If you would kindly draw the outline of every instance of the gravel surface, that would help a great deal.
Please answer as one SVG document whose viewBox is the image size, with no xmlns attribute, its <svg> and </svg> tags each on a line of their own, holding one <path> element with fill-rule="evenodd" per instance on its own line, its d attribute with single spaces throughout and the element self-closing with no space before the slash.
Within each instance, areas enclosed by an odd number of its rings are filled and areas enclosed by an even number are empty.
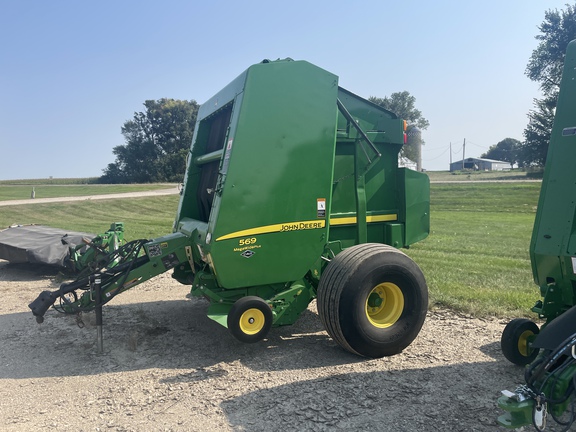
<svg viewBox="0 0 576 432">
<path fill-rule="evenodd" d="M 42 290 L 57 288 L 57 275 L 53 269 L 11 264 L 0 260 L 0 344 L 0 422 L 3 431 L 366 431 L 500 431 L 495 420 L 501 413 L 495 403 L 501 389 L 513 389 L 521 383 L 523 370 L 507 362 L 500 353 L 499 340 L 505 321 L 475 319 L 443 310 L 430 312 L 422 331 L 414 343 L 399 355 L 375 360 L 359 358 L 340 349 L 322 329 L 314 301 L 295 325 L 273 329 L 265 341 L 251 345 L 239 343 L 225 329 L 206 317 L 206 301 L 186 298 L 188 289 L 165 273 L 120 295 L 104 307 L 104 355 L 97 354 L 94 314 L 83 314 L 84 329 L 79 327 L 75 316 L 67 316 L 50 309 L 43 324 L 37 325 L 27 306 Z"/>
</svg>

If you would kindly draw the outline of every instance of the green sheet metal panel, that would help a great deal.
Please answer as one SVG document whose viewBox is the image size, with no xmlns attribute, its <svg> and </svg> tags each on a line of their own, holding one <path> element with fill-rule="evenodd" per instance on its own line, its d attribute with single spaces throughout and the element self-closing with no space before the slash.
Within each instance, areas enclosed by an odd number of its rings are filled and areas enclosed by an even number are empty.
<svg viewBox="0 0 576 432">
<path fill-rule="evenodd" d="M 394 114 L 340 87 L 339 99 L 376 147 L 382 156 L 378 159 L 366 142 L 358 142 L 356 130 L 350 126 L 344 116 L 340 113 L 338 119 L 338 130 L 334 171 L 333 195 L 330 218 L 330 241 L 340 241 L 343 247 L 348 247 L 358 243 L 356 223 L 356 191 L 354 177 L 354 155 L 359 144 L 365 148 L 359 152 L 365 159 L 364 151 L 374 163 L 365 175 L 365 182 L 367 230 L 367 242 L 373 242 L 394 244 L 398 247 L 406 246 L 402 235 L 398 243 L 398 236 L 394 235 L 394 241 L 390 236 L 393 230 L 387 229 L 386 224 L 398 221 L 400 209 L 404 194 L 398 179 L 398 154 L 404 142 L 403 121 Z"/>
<path fill-rule="evenodd" d="M 542 185 L 531 243 L 530 252 L 535 282 L 541 287 L 554 281 L 559 285 L 565 284 L 568 293 L 571 289 L 570 283 L 576 281 L 575 273 L 576 263 L 572 261 L 576 255 L 576 229 L 575 224 L 576 214 L 576 170 L 574 166 L 576 159 L 576 41 L 572 41 L 568 46 L 561 84 L 561 91 L 559 96 Z M 565 298 L 564 301 L 573 302 L 573 298 Z"/>
<path fill-rule="evenodd" d="M 406 168 L 398 168 L 399 190 L 404 192 L 400 199 L 399 221 L 403 222 L 405 231 L 405 244 L 410 245 L 422 240 L 428 236 L 430 229 L 430 183 L 428 175 Z"/>
<path fill-rule="evenodd" d="M 236 100 L 228 135 L 216 193 L 208 227 L 211 237 L 207 250 L 220 285 L 225 288 L 232 288 L 286 282 L 302 278 L 318 259 L 327 240 L 327 211 L 331 191 L 337 108 L 337 77 L 309 63 L 301 61 L 279 61 L 255 65 L 248 69 L 241 101 Z"/>
</svg>

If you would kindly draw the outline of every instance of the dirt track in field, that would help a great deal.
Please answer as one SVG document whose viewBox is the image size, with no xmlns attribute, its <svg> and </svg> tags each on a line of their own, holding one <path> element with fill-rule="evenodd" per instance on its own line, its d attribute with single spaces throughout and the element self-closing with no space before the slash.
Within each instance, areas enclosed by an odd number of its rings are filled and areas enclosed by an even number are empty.
<svg viewBox="0 0 576 432">
<path fill-rule="evenodd" d="M 169 188 L 147 191 L 132 192 L 111 194 L 107 194 L 83 196 L 61 197 L 28 199 L 22 200 L 12 200 L 0 201 L 0 206 L 26 205 L 35 204 L 61 202 L 78 201 L 111 199 L 156 196 L 178 194 L 179 192 L 178 187 L 173 187 Z"/>
<path fill-rule="evenodd" d="M 497 431 L 496 417 L 502 413 L 495 406 L 499 391 L 506 388 L 512 390 L 522 381 L 523 370 L 505 361 L 500 352 L 499 340 L 505 321 L 475 319 L 440 310 L 430 312 L 422 331 L 413 344 L 397 356 L 375 360 L 359 358 L 340 349 L 323 330 L 313 302 L 295 325 L 272 330 L 265 342 L 249 345 L 238 342 L 225 329 L 205 316 L 207 302 L 186 298 L 187 288 L 163 274 L 121 295 L 104 307 L 104 355 L 97 354 L 94 315 L 86 314 L 82 317 L 85 327 L 79 328 L 74 317 L 49 311 L 43 324 L 37 325 L 27 306 L 42 290 L 57 287 L 54 270 L 0 262 L 0 401 L 0 423 L 5 431 L 322 431 Z"/>
</svg>

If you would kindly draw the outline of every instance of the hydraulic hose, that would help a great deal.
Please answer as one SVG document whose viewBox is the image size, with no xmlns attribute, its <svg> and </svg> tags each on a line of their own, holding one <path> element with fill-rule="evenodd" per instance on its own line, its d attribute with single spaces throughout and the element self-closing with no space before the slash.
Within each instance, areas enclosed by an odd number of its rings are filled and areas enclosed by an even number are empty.
<svg viewBox="0 0 576 432">
<path fill-rule="evenodd" d="M 36 319 L 37 323 L 42 323 L 44 319 L 44 315 L 47 311 L 55 302 L 58 298 L 64 295 L 77 290 L 78 289 L 86 287 L 88 279 L 84 278 L 82 280 L 61 284 L 58 290 L 54 291 L 42 291 L 36 299 L 28 305 Z"/>
</svg>

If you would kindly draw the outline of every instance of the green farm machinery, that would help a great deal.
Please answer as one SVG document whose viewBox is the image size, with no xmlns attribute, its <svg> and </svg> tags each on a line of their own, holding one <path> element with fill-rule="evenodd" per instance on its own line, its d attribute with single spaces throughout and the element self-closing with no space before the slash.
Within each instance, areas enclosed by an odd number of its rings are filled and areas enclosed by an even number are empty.
<svg viewBox="0 0 576 432">
<path fill-rule="evenodd" d="M 576 159 L 576 41 L 572 41 L 568 46 L 546 164 L 530 247 L 530 254 L 534 279 L 540 290 L 541 298 L 532 309 L 544 323 L 540 328 L 532 321 L 522 318 L 514 319 L 505 327 L 501 341 L 502 350 L 506 358 L 516 364 L 525 366 L 525 383 L 514 392 L 505 391 L 498 401 L 499 406 L 507 412 L 498 419 L 501 425 L 511 428 L 518 428 L 532 423 L 537 430 L 544 430 L 547 418 L 552 417 L 564 430 L 568 430 L 576 418 L 575 406 L 576 368 L 576 170 L 574 166 Z"/>
<path fill-rule="evenodd" d="M 425 279 L 417 264 L 399 250 L 425 238 L 429 232 L 429 181 L 427 175 L 398 166 L 398 155 L 406 139 L 406 122 L 390 112 L 338 86 L 337 76 L 307 62 L 287 59 L 253 65 L 201 106 L 187 163 L 187 169 L 172 234 L 151 240 L 144 239 L 127 242 L 100 259 L 92 272 L 60 286 L 58 290 L 42 292 L 29 306 L 39 323 L 52 305 L 59 311 L 72 314 L 92 310 L 101 313 L 101 306 L 122 292 L 170 269 L 178 282 L 191 286 L 191 295 L 208 299 L 208 316 L 225 327 L 240 341 L 255 342 L 267 336 L 271 327 L 293 324 L 313 299 L 317 299 L 319 316 L 330 336 L 346 350 L 369 358 L 397 354 L 412 342 L 421 330 L 427 310 L 428 294 Z"/>
<path fill-rule="evenodd" d="M 108 256 L 119 248 L 124 242 L 124 225 L 121 221 L 112 224 L 107 232 L 98 234 L 93 239 L 83 239 L 85 244 L 75 245 L 71 245 L 69 248 L 68 258 L 65 263 L 68 270 L 73 273 L 77 273 L 79 277 L 86 275 L 94 271 L 108 261 Z"/>
</svg>

